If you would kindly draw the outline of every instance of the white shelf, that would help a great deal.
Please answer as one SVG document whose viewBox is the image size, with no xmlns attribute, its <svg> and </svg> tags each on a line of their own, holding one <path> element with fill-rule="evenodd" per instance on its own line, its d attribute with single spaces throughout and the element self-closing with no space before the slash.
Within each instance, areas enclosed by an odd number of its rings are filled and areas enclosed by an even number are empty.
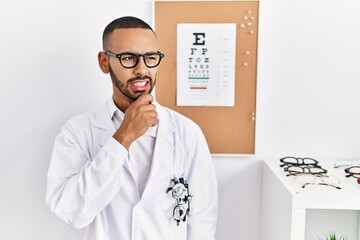
<svg viewBox="0 0 360 240">
<path fill-rule="evenodd" d="M 360 210 L 360 185 L 356 183 L 356 178 L 346 178 L 344 168 L 333 168 L 333 161 L 320 161 L 321 167 L 328 170 L 328 175 L 334 176 L 341 181 L 340 185 L 341 189 L 337 189 L 332 187 L 319 185 L 307 185 L 304 189 L 299 183 L 295 181 L 293 176 L 286 176 L 287 174 L 280 166 L 280 160 L 265 160 L 263 175 L 262 233 L 262 239 L 291 240 L 305 240 L 305 222 L 306 210 L 313 209 L 328 209 L 351 210 Z"/>
<path fill-rule="evenodd" d="M 313 186 L 309 185 L 302 189 L 301 184 L 294 181 L 294 177 L 288 176 L 280 166 L 279 160 L 275 161 L 271 160 L 266 160 L 265 163 L 272 171 L 276 176 L 284 185 L 293 196 L 293 208 L 305 208 L 328 209 L 360 209 L 360 185 L 356 183 L 356 179 L 352 177 L 347 179 L 345 176 L 344 168 L 333 168 L 333 162 L 325 161 L 320 162 L 321 167 L 328 170 L 328 175 L 336 176 L 341 182 L 340 189 L 332 188 L 334 187 L 315 185 Z"/>
</svg>

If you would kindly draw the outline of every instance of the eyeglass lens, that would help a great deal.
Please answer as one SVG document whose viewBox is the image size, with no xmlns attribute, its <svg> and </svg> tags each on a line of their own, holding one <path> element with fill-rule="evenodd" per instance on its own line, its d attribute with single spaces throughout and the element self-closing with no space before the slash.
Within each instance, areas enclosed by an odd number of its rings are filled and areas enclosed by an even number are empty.
<svg viewBox="0 0 360 240">
<path fill-rule="evenodd" d="M 185 208 L 181 205 L 177 205 L 174 209 L 173 214 L 175 220 L 181 220 L 185 218 L 186 216 L 186 212 Z"/>
<path fill-rule="evenodd" d="M 186 190 L 184 184 L 180 183 L 176 184 L 172 189 L 172 194 L 174 198 L 178 199 L 182 199 L 184 195 Z"/>
</svg>

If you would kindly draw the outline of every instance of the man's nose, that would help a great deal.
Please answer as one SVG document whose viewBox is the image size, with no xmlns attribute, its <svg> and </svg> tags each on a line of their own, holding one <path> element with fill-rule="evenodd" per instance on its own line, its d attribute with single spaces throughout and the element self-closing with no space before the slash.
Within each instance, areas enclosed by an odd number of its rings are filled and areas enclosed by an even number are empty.
<svg viewBox="0 0 360 240">
<path fill-rule="evenodd" d="M 140 75 L 146 75 L 148 72 L 148 68 L 145 64 L 143 55 L 139 57 L 139 61 L 138 63 L 135 67 L 134 70 L 135 74 Z"/>
</svg>

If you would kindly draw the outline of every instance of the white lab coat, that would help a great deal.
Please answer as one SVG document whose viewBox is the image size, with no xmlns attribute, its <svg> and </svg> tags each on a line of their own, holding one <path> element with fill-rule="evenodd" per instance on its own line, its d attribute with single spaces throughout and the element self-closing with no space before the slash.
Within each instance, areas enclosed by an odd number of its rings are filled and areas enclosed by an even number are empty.
<svg viewBox="0 0 360 240">
<path fill-rule="evenodd" d="M 159 120 L 158 129 L 150 175 L 142 196 L 141 196 L 128 168 L 127 162 L 128 152 L 112 137 L 115 129 L 108 112 L 107 103 L 99 109 L 75 117 L 67 122 L 56 139 L 48 172 L 46 202 L 52 211 L 65 222 L 75 228 L 81 228 L 86 227 L 86 240 L 200 240 L 215 240 L 215 234 L 217 214 L 217 184 L 210 154 L 204 137 L 199 127 L 189 119 L 156 103 Z M 171 196 L 171 192 L 166 193 L 167 188 L 172 186 L 171 179 L 183 177 L 189 184 L 190 194 L 194 196 L 190 204 L 190 214 L 185 222 L 181 222 L 179 227 L 173 217 L 173 210 L 176 205 L 176 200 Z"/>
</svg>

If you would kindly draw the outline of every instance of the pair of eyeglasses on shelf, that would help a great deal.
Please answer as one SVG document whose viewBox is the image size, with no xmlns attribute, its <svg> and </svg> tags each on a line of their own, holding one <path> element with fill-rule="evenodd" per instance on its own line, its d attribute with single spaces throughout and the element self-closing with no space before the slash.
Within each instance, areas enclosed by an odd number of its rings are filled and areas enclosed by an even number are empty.
<svg viewBox="0 0 360 240">
<path fill-rule="evenodd" d="M 280 158 L 280 163 L 281 161 L 280 167 L 289 166 L 297 166 L 301 165 L 312 166 L 319 166 L 319 161 L 316 160 L 312 158 L 304 157 L 304 158 L 288 156 L 289 157 Z"/>
<path fill-rule="evenodd" d="M 284 167 L 284 171 L 289 173 L 287 175 L 287 176 L 303 174 L 307 174 L 319 176 L 327 173 L 327 170 L 318 166 L 300 165 L 296 166 L 288 166 Z"/>
<path fill-rule="evenodd" d="M 321 175 L 303 174 L 299 174 L 295 176 L 294 177 L 294 181 L 298 183 L 304 188 L 309 185 L 314 185 L 327 186 L 332 187 L 336 189 L 341 189 L 340 184 L 341 186 L 341 181 L 337 177 L 330 175 L 323 174 Z"/>
<path fill-rule="evenodd" d="M 347 177 L 352 177 L 357 178 L 357 183 L 360 184 L 360 166 L 351 166 L 353 167 L 349 167 L 345 169 L 344 170 L 347 175 L 345 176 Z"/>
</svg>

